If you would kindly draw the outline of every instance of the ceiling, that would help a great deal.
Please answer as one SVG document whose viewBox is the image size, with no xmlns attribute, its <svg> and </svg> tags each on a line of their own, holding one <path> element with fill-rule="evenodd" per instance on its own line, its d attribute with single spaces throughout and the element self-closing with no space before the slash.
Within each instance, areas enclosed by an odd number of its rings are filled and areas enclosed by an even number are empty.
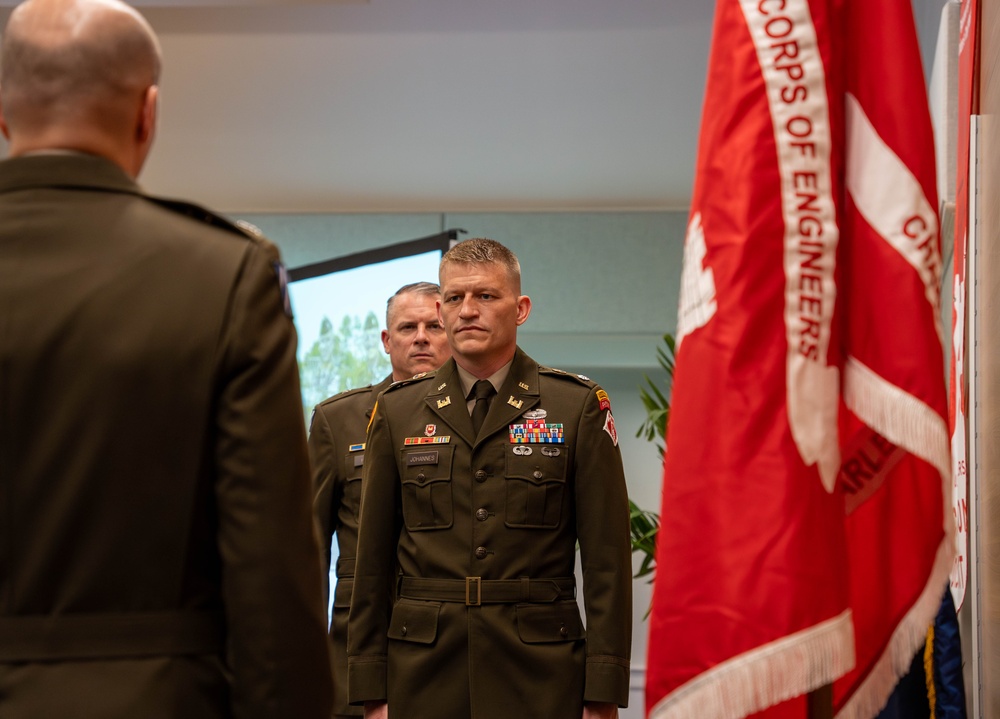
<svg viewBox="0 0 1000 719">
<path fill-rule="evenodd" d="M 684 209 L 689 202 L 714 3 L 707 0 L 346 0 L 307 3 L 272 0 L 145 0 L 142 9 L 160 36 L 164 52 L 159 135 L 141 181 L 151 192 L 191 198 L 228 212 L 403 212 L 648 209 Z M 917 4 L 940 4 L 942 0 L 917 0 Z"/>
</svg>

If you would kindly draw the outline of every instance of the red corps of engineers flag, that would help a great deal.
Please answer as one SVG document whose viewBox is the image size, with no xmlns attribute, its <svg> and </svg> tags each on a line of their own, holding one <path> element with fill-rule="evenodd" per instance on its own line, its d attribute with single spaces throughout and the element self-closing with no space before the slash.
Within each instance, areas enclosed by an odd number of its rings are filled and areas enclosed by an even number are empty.
<svg viewBox="0 0 1000 719">
<path fill-rule="evenodd" d="M 939 306 L 941 273 L 932 132 L 910 0 L 718 0 L 693 198 L 686 242 L 677 336 L 678 350 L 666 455 L 647 671 L 647 709 L 650 719 L 730 719 L 762 711 L 766 716 L 805 716 L 804 694 L 831 682 L 837 717 L 875 717 L 924 640 L 946 586 L 953 553 L 949 444 Z"/>
</svg>

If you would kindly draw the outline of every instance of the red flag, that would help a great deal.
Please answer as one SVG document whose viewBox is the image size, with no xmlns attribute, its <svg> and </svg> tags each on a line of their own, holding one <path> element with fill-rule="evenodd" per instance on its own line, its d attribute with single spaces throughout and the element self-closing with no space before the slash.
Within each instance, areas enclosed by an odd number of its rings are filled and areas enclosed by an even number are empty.
<svg viewBox="0 0 1000 719">
<path fill-rule="evenodd" d="M 693 200 L 683 268 L 676 368 L 668 440 L 647 669 L 647 707 L 651 718 L 740 718 L 832 682 L 838 717 L 874 717 L 914 655 L 937 609 L 952 557 L 943 478 L 949 474 L 943 361 L 938 314 L 941 269 L 930 120 L 909 0 L 718 0 Z"/>
<path fill-rule="evenodd" d="M 970 117 L 978 113 L 978 49 L 979 12 L 977 0 L 962 0 L 960 11 L 960 29 L 958 73 L 959 77 L 957 162 L 952 309 L 953 330 L 950 361 L 949 402 L 949 422 L 952 430 L 953 492 L 953 509 L 956 525 L 956 556 L 951 575 L 951 590 L 957 611 L 964 603 L 968 574 L 966 550 L 968 542 L 967 444 L 966 435 L 965 328 L 967 291 L 966 276 L 969 216 Z"/>
</svg>

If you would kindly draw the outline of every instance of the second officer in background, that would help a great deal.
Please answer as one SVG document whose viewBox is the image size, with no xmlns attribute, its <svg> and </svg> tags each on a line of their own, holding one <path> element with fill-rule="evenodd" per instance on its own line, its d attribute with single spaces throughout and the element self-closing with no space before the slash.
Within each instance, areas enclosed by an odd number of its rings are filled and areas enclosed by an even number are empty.
<svg viewBox="0 0 1000 719">
<path fill-rule="evenodd" d="M 381 335 L 384 348 L 390 359 L 393 372 L 380 383 L 338 394 L 317 405 L 312 419 L 308 445 L 313 466 L 314 508 L 319 528 L 325 573 L 328 578 L 332 555 L 331 541 L 336 533 L 339 552 L 332 621 L 330 628 L 334 673 L 334 717 L 361 716 L 362 708 L 348 706 L 346 640 L 348 611 L 353 584 L 366 430 L 376 399 L 390 384 L 439 367 L 450 357 L 446 334 L 437 317 L 436 303 L 439 298 L 439 286 L 425 281 L 403 286 L 387 301 L 386 328 Z"/>
</svg>

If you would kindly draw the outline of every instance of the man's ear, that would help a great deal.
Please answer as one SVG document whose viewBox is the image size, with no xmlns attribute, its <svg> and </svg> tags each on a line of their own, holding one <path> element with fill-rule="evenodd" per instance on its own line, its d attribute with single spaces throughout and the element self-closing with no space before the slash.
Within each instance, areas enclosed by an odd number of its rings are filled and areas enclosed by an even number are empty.
<svg viewBox="0 0 1000 719">
<path fill-rule="evenodd" d="M 5 139 L 9 140 L 10 138 L 9 130 L 7 124 L 3 111 L 2 101 L 0 103 L 0 133 L 2 133 Z"/>
<path fill-rule="evenodd" d="M 531 306 L 531 299 L 527 296 L 523 295 L 518 297 L 517 306 L 517 325 L 519 326 L 525 322 L 530 314 Z"/>
<path fill-rule="evenodd" d="M 389 332 L 386 330 L 381 330 L 381 338 L 384 350 L 386 354 L 389 354 L 390 350 L 388 342 L 389 338 Z"/>
<path fill-rule="evenodd" d="M 150 85 L 144 92 L 141 110 L 136 127 L 136 139 L 141 143 L 150 145 L 154 137 L 157 124 L 158 106 L 158 86 Z"/>
<path fill-rule="evenodd" d="M 131 173 L 134 178 L 138 176 L 146 160 L 154 138 L 157 125 L 158 99 L 158 89 L 157 85 L 150 85 L 144 92 L 138 116 L 135 122 L 133 148 L 134 146 L 134 155 L 132 162 Z"/>
</svg>

